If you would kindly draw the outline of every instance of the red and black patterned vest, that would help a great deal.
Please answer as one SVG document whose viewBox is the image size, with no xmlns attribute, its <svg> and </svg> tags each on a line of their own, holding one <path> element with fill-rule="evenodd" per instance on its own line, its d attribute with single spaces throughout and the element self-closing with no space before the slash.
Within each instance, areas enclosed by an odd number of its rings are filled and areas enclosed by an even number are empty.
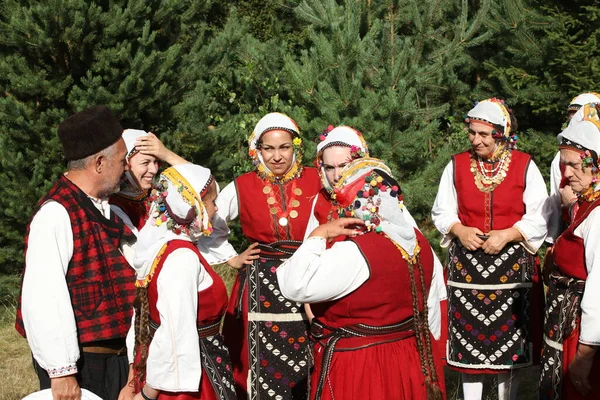
<svg viewBox="0 0 600 400">
<path fill-rule="evenodd" d="M 80 344 L 110 339 L 125 338 L 129 328 L 133 312 L 132 305 L 135 295 L 135 271 L 128 263 L 119 249 L 121 240 L 134 240 L 133 234 L 115 214 L 111 212 L 111 219 L 107 220 L 95 206 L 86 194 L 64 176 L 62 176 L 40 203 L 37 209 L 50 200 L 55 201 L 64 206 L 69 215 L 73 236 L 73 255 L 69 263 L 66 277 L 67 285 L 73 308 Z M 24 337 L 26 333 L 23 324 L 21 310 L 21 298 L 17 310 L 16 328 Z M 25 253 L 27 249 L 29 233 L 28 227 L 25 242 Z"/>
<path fill-rule="evenodd" d="M 202 265 L 213 280 L 213 284 L 209 287 L 203 290 L 198 292 L 197 325 L 210 324 L 220 321 L 224 315 L 228 304 L 228 296 L 226 287 L 222 279 L 210 266 L 203 258 L 195 245 L 190 242 L 182 240 L 173 240 L 167 243 L 167 247 L 160 261 L 157 266 L 151 281 L 148 285 L 148 292 L 150 319 L 157 324 L 161 322 L 158 310 L 156 306 L 159 295 L 157 285 L 158 277 L 166 260 L 171 253 L 178 249 L 186 248 L 194 252 L 198 257 Z"/>
<path fill-rule="evenodd" d="M 402 257 L 400 252 L 391 240 L 375 232 L 371 232 L 354 238 L 349 239 L 357 245 L 369 266 L 370 276 L 358 289 L 340 299 L 329 302 L 311 304 L 311 308 L 315 316 L 324 324 L 330 327 L 335 328 L 362 323 L 371 326 L 380 326 L 396 324 L 413 316 L 413 303 L 407 262 Z M 415 229 L 417 240 L 421 248 L 420 257 L 423 268 L 426 289 L 430 287 L 433 270 L 433 255 L 430 245 L 420 231 Z M 421 311 L 427 304 L 419 304 Z M 415 277 L 418 277 L 417 269 L 415 266 Z M 427 293 L 422 297 L 427 298 Z"/>
<path fill-rule="evenodd" d="M 583 239 L 574 234 L 575 229 L 585 220 L 594 209 L 600 205 L 600 198 L 592 202 L 583 202 L 580 207 L 574 220 L 556 241 L 553 248 L 552 257 L 555 264 L 562 274 L 566 276 L 582 280 L 586 280 L 588 275 L 585 259 L 585 251 Z"/>
<path fill-rule="evenodd" d="M 526 154 L 513 149 L 507 175 L 503 181 L 491 192 L 482 192 L 476 187 L 473 173 L 471 169 L 471 153 L 467 151 L 456 155 L 452 157 L 454 169 L 454 182 L 456 190 L 458 203 L 458 215 L 462 225 L 479 228 L 484 233 L 494 230 L 506 229 L 511 227 L 522 218 L 526 211 L 522 198 L 525 188 L 526 174 L 532 157 Z"/>
<path fill-rule="evenodd" d="M 293 209 L 297 212 L 297 218 L 288 218 L 287 226 L 278 225 L 279 215 L 270 213 L 271 204 L 267 203 L 268 195 L 263 192 L 266 184 L 255 172 L 249 172 L 235 179 L 235 184 L 238 196 L 240 222 L 244 235 L 253 241 L 264 243 L 271 243 L 282 240 L 291 240 L 302 241 L 309 220 L 313 199 L 322 186 L 315 168 L 304 167 L 302 174 L 299 178 L 294 179 L 282 184 L 272 183 L 272 187 L 275 192 L 275 197 L 284 212 L 292 199 L 298 200 L 299 205 Z M 293 187 L 301 191 L 301 195 L 293 194 Z"/>
<path fill-rule="evenodd" d="M 117 206 L 122 209 L 124 213 L 128 216 L 133 224 L 138 230 L 138 231 L 142 229 L 146 221 L 147 217 L 147 211 L 146 204 L 147 196 L 140 200 L 136 200 L 128 198 L 122 196 L 118 193 L 113 195 L 109 199 L 109 203 L 113 205 Z"/>
</svg>

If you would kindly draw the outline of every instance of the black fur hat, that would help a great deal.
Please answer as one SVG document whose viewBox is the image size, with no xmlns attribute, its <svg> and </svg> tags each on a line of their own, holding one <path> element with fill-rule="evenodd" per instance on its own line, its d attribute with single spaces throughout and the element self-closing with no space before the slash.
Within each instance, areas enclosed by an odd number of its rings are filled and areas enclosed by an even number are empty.
<svg viewBox="0 0 600 400">
<path fill-rule="evenodd" d="M 106 149 L 119 140 L 123 132 L 123 129 L 116 117 L 109 108 L 103 105 L 91 107 L 68 117 L 59 125 L 58 131 L 58 135 L 61 142 L 65 158 L 69 161 L 82 159 Z"/>
</svg>

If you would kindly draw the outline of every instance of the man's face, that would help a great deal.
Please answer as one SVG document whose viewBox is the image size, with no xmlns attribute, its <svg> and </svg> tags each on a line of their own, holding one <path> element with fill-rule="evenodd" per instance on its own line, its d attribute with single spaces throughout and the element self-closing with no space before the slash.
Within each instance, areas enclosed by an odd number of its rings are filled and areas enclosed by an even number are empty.
<svg viewBox="0 0 600 400">
<path fill-rule="evenodd" d="M 119 191 L 121 177 L 128 168 L 126 159 L 127 149 L 124 141 L 122 138 L 115 144 L 116 148 L 112 155 L 106 156 L 102 161 L 103 165 L 102 172 L 102 187 L 100 191 L 101 195 L 106 196 L 115 193 Z"/>
</svg>

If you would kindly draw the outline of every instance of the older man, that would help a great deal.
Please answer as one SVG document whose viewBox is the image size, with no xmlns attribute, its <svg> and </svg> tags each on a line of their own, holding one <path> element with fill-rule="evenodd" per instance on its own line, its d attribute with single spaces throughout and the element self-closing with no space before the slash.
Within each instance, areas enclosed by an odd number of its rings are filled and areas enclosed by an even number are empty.
<svg viewBox="0 0 600 400">
<path fill-rule="evenodd" d="M 563 204 L 571 209 L 571 224 L 556 240 L 552 253 L 552 262 L 549 276 L 544 329 L 544 345 L 542 359 L 540 394 L 542 399 L 573 399 L 596 398 L 600 390 L 600 358 L 597 352 L 600 341 L 600 229 L 600 186 L 599 182 L 600 122 L 598 111 L 600 104 L 585 104 L 573 117 L 568 127 L 559 135 L 560 145 L 560 162 L 564 168 L 564 177 L 568 179 L 570 187 L 577 195 L 576 200 L 578 207 L 574 207 L 569 196 L 564 197 Z"/>
<path fill-rule="evenodd" d="M 16 324 L 17 330 L 28 339 L 41 389 L 51 388 L 54 400 L 80 399 L 82 387 L 90 390 L 105 400 L 116 399 L 127 378 L 127 358 L 125 348 L 125 339 L 132 315 L 135 275 L 122 253 L 122 243 L 132 238 L 131 232 L 115 214 L 111 213 L 107 197 L 118 190 L 121 177 L 126 168 L 126 146 L 121 136 L 123 129 L 111 111 L 106 106 L 95 106 L 66 118 L 57 129 L 67 163 L 67 171 L 41 200 L 29 226 L 26 238 L 25 267 Z"/>
</svg>

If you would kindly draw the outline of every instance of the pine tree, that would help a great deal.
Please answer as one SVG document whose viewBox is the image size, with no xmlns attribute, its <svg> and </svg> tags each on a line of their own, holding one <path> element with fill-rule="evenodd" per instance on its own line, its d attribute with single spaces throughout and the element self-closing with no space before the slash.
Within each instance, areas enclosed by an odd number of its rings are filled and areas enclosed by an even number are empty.
<svg viewBox="0 0 600 400">
<path fill-rule="evenodd" d="M 470 67 L 471 60 L 465 52 L 466 47 L 483 43 L 491 37 L 491 32 L 483 30 L 482 20 L 488 16 L 492 6 L 491 2 L 483 1 L 480 8 L 474 12 L 467 4 L 448 1 L 391 1 L 373 2 L 304 0 L 297 9 L 297 15 L 309 24 L 310 47 L 297 59 L 290 55 L 286 59 L 286 68 L 294 102 L 305 110 L 300 124 L 315 136 L 327 125 L 347 124 L 357 128 L 363 132 L 370 146 L 372 155 L 382 158 L 391 165 L 405 190 L 405 198 L 417 220 L 422 221 L 428 218 L 442 167 L 448 160 L 450 151 L 439 122 L 446 119 L 454 102 L 470 88 L 458 79 L 458 71 Z"/>
<path fill-rule="evenodd" d="M 158 131 L 173 127 L 172 106 L 181 100 L 183 88 L 179 78 L 181 56 L 198 40 L 210 24 L 205 15 L 218 19 L 220 15 L 217 2 L 131 0 L 110 2 L 74 0 L 36 1 L 23 2 L 12 0 L 3 0 L 0 4 L 0 124 L 0 180 L 4 183 L 0 204 L 3 215 L 0 224 L 0 271 L 19 271 L 23 262 L 23 235 L 32 211 L 38 200 L 50 187 L 64 168 L 56 131 L 58 125 L 66 116 L 95 104 L 107 104 L 116 112 L 123 126 Z M 206 11 L 212 8 L 218 12 L 210 14 Z"/>
</svg>

